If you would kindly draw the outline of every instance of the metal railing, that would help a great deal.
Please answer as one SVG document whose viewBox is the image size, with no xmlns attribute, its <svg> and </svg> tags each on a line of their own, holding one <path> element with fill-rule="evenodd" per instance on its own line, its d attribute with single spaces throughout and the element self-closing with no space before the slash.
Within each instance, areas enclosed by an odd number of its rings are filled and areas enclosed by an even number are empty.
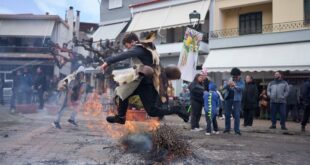
<svg viewBox="0 0 310 165">
<path fill-rule="evenodd" d="M 49 48 L 47 47 L 38 47 L 22 46 L 0 46 L 0 52 L 3 53 L 47 53 L 49 52 Z"/>
<path fill-rule="evenodd" d="M 255 29 L 244 29 L 236 28 L 219 30 L 210 32 L 210 39 L 217 39 L 226 38 L 235 37 L 253 34 L 263 34 L 272 33 L 285 32 L 303 30 L 310 29 L 310 20 L 303 20 L 301 21 L 287 22 L 272 24 L 266 24 L 261 27 L 255 27 Z"/>
</svg>

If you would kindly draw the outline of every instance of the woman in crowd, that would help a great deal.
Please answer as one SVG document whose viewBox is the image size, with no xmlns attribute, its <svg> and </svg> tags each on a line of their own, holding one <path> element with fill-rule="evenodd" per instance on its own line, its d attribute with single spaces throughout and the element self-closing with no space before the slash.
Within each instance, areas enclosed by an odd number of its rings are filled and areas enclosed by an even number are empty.
<svg viewBox="0 0 310 165">
<path fill-rule="evenodd" d="M 245 87 L 243 91 L 242 103 L 243 107 L 244 115 L 244 124 L 242 124 L 246 127 L 247 126 L 252 126 L 253 122 L 254 115 L 258 106 L 258 90 L 256 85 L 253 81 L 253 77 L 249 75 L 247 75 L 246 78 L 246 82 Z"/>
<path fill-rule="evenodd" d="M 200 131 L 204 129 L 200 128 L 199 123 L 201 116 L 203 105 L 203 97 L 204 87 L 203 83 L 204 79 L 203 75 L 197 73 L 193 81 L 189 86 L 190 93 L 191 111 L 191 130 L 194 131 Z"/>
</svg>

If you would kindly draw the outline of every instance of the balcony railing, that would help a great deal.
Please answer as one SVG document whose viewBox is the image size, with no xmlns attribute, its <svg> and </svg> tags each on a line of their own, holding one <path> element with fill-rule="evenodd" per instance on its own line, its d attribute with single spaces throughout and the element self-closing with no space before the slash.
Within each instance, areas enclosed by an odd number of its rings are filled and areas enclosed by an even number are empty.
<svg viewBox="0 0 310 165">
<path fill-rule="evenodd" d="M 22 46 L 0 46 L 0 53 L 48 53 L 49 51 L 48 47 L 38 47 Z"/>
<path fill-rule="evenodd" d="M 270 24 L 266 24 L 261 27 L 262 29 L 260 30 L 259 28 L 259 33 L 257 32 L 258 30 L 257 26 L 255 29 L 242 29 L 242 32 L 239 28 L 227 29 L 215 31 L 211 31 L 210 34 L 210 39 L 217 39 L 226 38 L 235 37 L 253 34 L 262 34 L 273 33 L 283 32 L 294 31 L 310 29 L 310 24 L 308 20 L 301 20 L 303 21 L 286 22 L 282 23 Z M 245 34 L 243 33 L 244 31 L 248 31 L 250 33 Z"/>
</svg>

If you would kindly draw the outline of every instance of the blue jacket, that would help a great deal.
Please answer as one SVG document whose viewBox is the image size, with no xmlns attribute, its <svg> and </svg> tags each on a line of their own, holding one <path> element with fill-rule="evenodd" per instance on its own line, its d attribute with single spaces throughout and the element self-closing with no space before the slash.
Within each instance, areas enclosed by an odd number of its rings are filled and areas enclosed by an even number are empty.
<svg viewBox="0 0 310 165">
<path fill-rule="evenodd" d="M 224 84 L 224 89 L 227 89 L 229 92 L 229 89 L 233 90 L 234 94 L 234 101 L 241 101 L 242 99 L 242 95 L 244 88 L 245 84 L 243 80 L 241 79 L 237 81 L 235 81 L 236 85 L 234 88 L 230 88 L 228 84 L 226 84 L 228 83 Z M 229 94 L 224 94 L 227 95 Z M 225 97 L 226 99 L 226 96 Z"/>
<path fill-rule="evenodd" d="M 204 100 L 204 108 L 205 112 L 208 116 L 208 117 L 212 118 L 217 115 L 217 110 L 219 107 L 220 102 L 220 98 L 216 91 L 216 85 L 214 83 L 210 83 L 209 86 L 209 92 L 207 91 L 205 91 L 203 96 Z"/>
</svg>

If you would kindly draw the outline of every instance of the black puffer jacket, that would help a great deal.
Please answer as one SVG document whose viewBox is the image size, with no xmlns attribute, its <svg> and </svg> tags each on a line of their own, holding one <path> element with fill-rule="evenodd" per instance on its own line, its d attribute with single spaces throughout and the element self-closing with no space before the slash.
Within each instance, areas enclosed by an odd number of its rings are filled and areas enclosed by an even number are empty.
<svg viewBox="0 0 310 165">
<path fill-rule="evenodd" d="M 203 84 L 197 83 L 198 82 L 193 82 L 189 85 L 190 95 L 190 99 L 193 100 L 197 101 L 201 103 L 203 103 L 203 96 L 204 88 Z"/>
<path fill-rule="evenodd" d="M 246 82 L 245 87 L 243 91 L 243 96 L 242 101 L 243 109 L 254 109 L 258 108 L 258 91 L 257 87 L 255 83 L 247 83 Z"/>
</svg>

